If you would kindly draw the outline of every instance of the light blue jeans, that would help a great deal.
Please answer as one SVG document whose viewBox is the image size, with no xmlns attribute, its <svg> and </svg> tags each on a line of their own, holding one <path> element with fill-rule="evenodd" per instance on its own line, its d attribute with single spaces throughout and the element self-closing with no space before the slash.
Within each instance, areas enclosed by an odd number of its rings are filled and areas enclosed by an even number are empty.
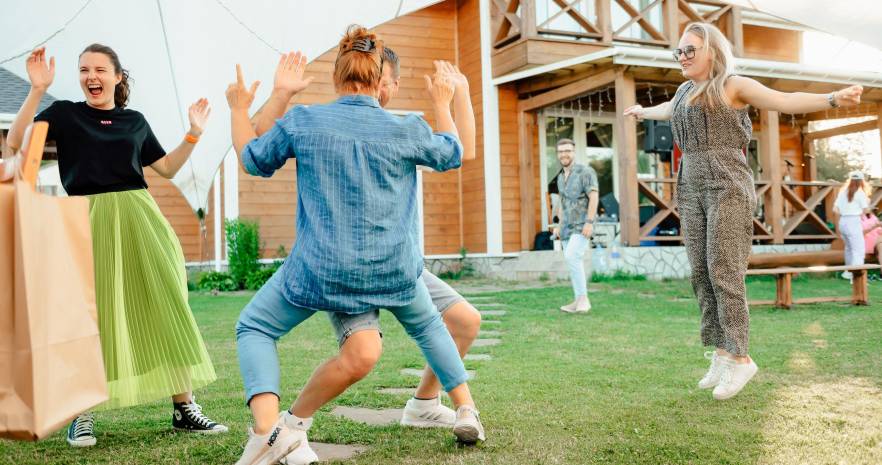
<svg viewBox="0 0 882 465">
<path fill-rule="evenodd" d="M 238 357 L 247 400 L 260 393 L 273 393 L 280 397 L 280 368 L 276 341 L 317 311 L 293 305 L 283 297 L 284 274 L 280 269 L 260 289 L 240 314 L 236 327 Z M 405 330 L 421 349 L 427 361 L 447 392 L 467 381 L 468 376 L 455 344 L 432 301 L 421 277 L 417 282 L 416 297 L 409 305 L 389 309 L 403 326 Z"/>
<path fill-rule="evenodd" d="M 586 275 L 583 262 L 585 254 L 590 244 L 590 240 L 586 238 L 579 232 L 575 232 L 568 239 L 562 242 L 564 255 L 569 271 L 575 298 L 587 296 L 587 290 Z"/>
</svg>

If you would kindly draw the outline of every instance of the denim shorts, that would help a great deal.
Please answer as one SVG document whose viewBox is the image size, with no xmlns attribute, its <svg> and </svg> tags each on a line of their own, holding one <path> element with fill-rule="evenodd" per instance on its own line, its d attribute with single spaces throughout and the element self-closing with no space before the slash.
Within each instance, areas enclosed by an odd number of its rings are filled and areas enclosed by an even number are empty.
<svg viewBox="0 0 882 465">
<path fill-rule="evenodd" d="M 363 313 L 351 314 L 332 312 L 326 312 L 337 337 L 339 346 L 342 346 L 353 333 L 364 330 L 377 330 L 382 338 L 379 320 L 379 311 L 375 310 Z M 447 310 L 455 304 L 466 300 L 459 293 L 446 283 L 428 270 L 423 270 L 422 276 L 434 305 L 442 315 Z"/>
</svg>

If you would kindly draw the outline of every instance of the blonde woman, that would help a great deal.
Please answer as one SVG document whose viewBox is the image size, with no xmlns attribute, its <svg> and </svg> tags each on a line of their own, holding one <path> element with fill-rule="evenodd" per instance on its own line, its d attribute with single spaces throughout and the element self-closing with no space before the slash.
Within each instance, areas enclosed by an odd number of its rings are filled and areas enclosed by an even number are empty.
<svg viewBox="0 0 882 465">
<path fill-rule="evenodd" d="M 678 177 L 677 197 L 686 247 L 692 271 L 692 284 L 702 312 L 701 335 L 703 345 L 716 347 L 716 351 L 705 354 L 711 360 L 710 369 L 698 383 L 701 389 L 713 388 L 714 399 L 723 400 L 735 396 L 757 372 L 757 366 L 748 354 L 749 320 L 744 277 L 752 238 L 752 218 L 756 203 L 752 174 L 742 150 L 749 142 L 752 128 L 747 106 L 786 113 L 807 113 L 840 106 L 851 106 L 859 103 L 863 87 L 853 86 L 829 94 L 785 93 L 771 89 L 752 79 L 734 74 L 734 60 L 728 40 L 716 27 L 702 22 L 688 25 L 674 54 L 687 81 L 682 84 L 671 101 L 649 108 L 636 105 L 625 110 L 623 114 L 638 119 L 671 120 L 675 141 L 683 152 L 683 161 Z"/>
<path fill-rule="evenodd" d="M 864 265 L 865 252 L 871 252 L 865 249 L 864 231 L 861 217 L 871 212 L 868 196 L 866 190 L 863 173 L 855 171 L 849 174 L 849 179 L 840 191 L 834 204 L 834 212 L 839 216 L 838 231 L 842 238 L 845 245 L 845 265 Z M 852 279 L 852 272 L 847 271 L 842 274 L 844 279 Z"/>
</svg>

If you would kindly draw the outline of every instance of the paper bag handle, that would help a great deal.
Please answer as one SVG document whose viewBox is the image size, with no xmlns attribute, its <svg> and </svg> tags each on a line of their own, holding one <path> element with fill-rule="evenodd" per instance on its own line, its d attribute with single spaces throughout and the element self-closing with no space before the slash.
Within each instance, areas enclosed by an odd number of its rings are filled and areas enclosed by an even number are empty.
<svg viewBox="0 0 882 465">
<path fill-rule="evenodd" d="M 22 179 L 29 184 L 32 188 L 36 188 L 36 183 L 43 155 L 49 124 L 44 121 L 39 121 L 28 126 L 25 132 L 23 146 L 21 150 L 21 154 L 23 158 L 22 162 L 21 171 Z"/>
</svg>

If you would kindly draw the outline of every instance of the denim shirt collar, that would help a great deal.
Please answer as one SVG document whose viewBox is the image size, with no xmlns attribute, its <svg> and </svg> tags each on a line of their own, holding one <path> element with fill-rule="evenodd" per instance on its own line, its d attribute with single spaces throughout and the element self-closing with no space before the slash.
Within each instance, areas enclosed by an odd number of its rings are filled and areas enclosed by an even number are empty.
<svg viewBox="0 0 882 465">
<path fill-rule="evenodd" d="M 373 97 L 361 94 L 352 94 L 339 97 L 336 102 L 341 104 L 354 105 L 365 106 L 369 106 L 378 108 L 380 107 L 379 103 L 377 99 Z"/>
</svg>

